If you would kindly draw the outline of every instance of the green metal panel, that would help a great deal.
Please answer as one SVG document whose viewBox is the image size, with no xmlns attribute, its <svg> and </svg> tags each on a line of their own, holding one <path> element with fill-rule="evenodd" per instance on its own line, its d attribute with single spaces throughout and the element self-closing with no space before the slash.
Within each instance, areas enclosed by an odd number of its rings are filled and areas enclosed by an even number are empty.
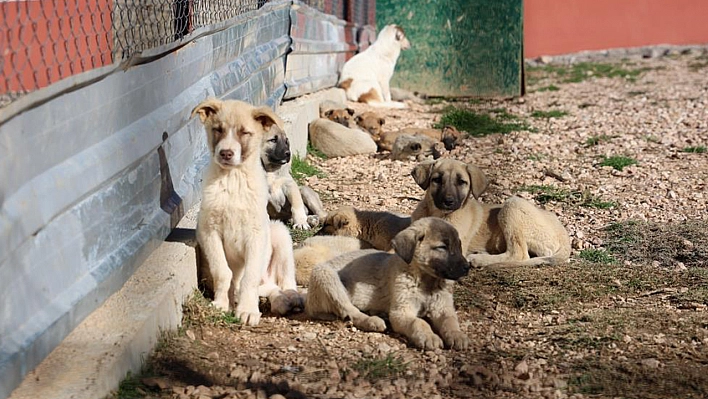
<svg viewBox="0 0 708 399">
<path fill-rule="evenodd" d="M 391 85 L 436 96 L 508 97 L 521 95 L 523 91 L 523 49 L 522 0 L 407 0 L 377 0 L 377 23 L 379 29 L 388 24 L 395 23 L 403 27 L 412 45 L 411 49 L 402 52 Z"/>
</svg>

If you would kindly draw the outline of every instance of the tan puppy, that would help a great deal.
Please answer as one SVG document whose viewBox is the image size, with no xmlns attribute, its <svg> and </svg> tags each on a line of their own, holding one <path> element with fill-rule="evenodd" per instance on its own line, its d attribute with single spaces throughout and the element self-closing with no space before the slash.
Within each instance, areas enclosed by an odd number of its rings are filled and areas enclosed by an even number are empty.
<svg viewBox="0 0 708 399">
<path fill-rule="evenodd" d="M 297 284 L 304 287 L 308 286 L 311 272 L 314 266 L 329 260 L 344 253 L 362 249 L 372 248 L 370 244 L 364 241 L 353 237 L 341 236 L 314 236 L 308 238 L 300 244 L 300 246 L 294 249 L 294 255 L 296 271 L 296 280 Z"/>
<path fill-rule="evenodd" d="M 511 197 L 502 204 L 482 204 L 476 200 L 486 189 L 488 181 L 480 169 L 473 165 L 450 159 L 439 160 L 420 163 L 412 170 L 412 175 L 417 184 L 426 191 L 424 196 L 412 215 L 413 220 L 431 216 L 440 217 L 450 222 L 459 230 L 464 252 L 473 265 L 482 266 L 501 264 L 513 266 L 555 264 L 567 261 L 570 254 L 570 241 L 567 231 L 554 214 L 536 207 L 528 201 L 518 197 Z"/>
<path fill-rule="evenodd" d="M 259 295 L 269 297 L 272 311 L 282 314 L 301 305 L 302 299 L 295 290 L 294 261 L 289 233 L 282 223 L 270 223 L 266 209 L 268 198 L 268 186 L 260 158 L 263 135 L 274 124 L 281 125 L 280 119 L 267 107 L 255 107 L 241 101 L 208 99 L 193 109 L 192 116 L 198 115 L 206 130 L 208 147 L 212 159 L 205 171 L 203 179 L 202 200 L 197 222 L 196 237 L 207 264 L 209 273 L 213 281 L 214 298 L 213 305 L 222 310 L 228 310 L 231 303 L 230 292 L 236 301 L 235 314 L 245 325 L 256 325 L 260 322 Z"/>
<path fill-rule="evenodd" d="M 354 120 L 353 116 L 355 112 L 353 109 L 346 107 L 348 108 L 336 108 L 330 109 L 324 112 L 323 117 L 347 127 L 351 128 L 355 128 L 357 125 Z"/>
<path fill-rule="evenodd" d="M 355 237 L 368 243 L 374 248 L 385 251 L 392 250 L 391 241 L 395 235 L 410 225 L 411 221 L 410 217 L 405 216 L 385 211 L 369 211 L 356 209 L 350 206 L 345 206 L 331 212 L 329 212 L 323 223 L 322 228 L 318 231 L 317 235 L 333 235 Z"/>
<path fill-rule="evenodd" d="M 462 252 L 457 230 L 450 224 L 438 218 L 422 218 L 395 236 L 392 243 L 396 254 L 370 249 L 346 253 L 315 267 L 311 275 L 305 307 L 308 316 L 319 319 L 350 319 L 357 328 L 365 331 L 384 332 L 387 324 L 378 315 L 387 315 L 393 331 L 406 336 L 412 346 L 426 350 L 434 350 L 444 346 L 456 349 L 466 349 L 470 341 L 467 335 L 461 331 L 453 302 L 453 289 L 454 281 L 466 275 L 471 267 Z"/>
<path fill-rule="evenodd" d="M 308 229 L 316 225 L 327 216 L 318 194 L 309 187 L 305 186 L 298 187 L 290 172 L 291 166 L 290 162 L 291 156 L 288 137 L 282 129 L 276 125 L 272 125 L 265 135 L 261 153 L 261 162 L 266 172 L 269 190 L 268 213 L 271 219 L 286 221 L 292 220 L 293 228 L 298 229 Z"/>
<path fill-rule="evenodd" d="M 344 89 L 348 100 L 366 103 L 373 106 L 400 108 L 406 108 L 405 103 L 392 101 L 390 90 L 390 81 L 393 75 L 396 63 L 401 51 L 409 48 L 410 44 L 402 28 L 397 25 L 387 25 L 379 33 L 375 42 L 364 51 L 355 55 L 344 64 L 341 72 L 338 86 Z"/>
<path fill-rule="evenodd" d="M 424 135 L 444 144 L 446 150 L 450 151 L 458 144 L 461 138 L 461 133 L 453 126 L 446 126 L 442 129 L 410 128 L 405 128 L 397 131 L 382 133 L 377 143 L 380 150 L 392 151 L 393 145 L 398 137 L 401 135 Z"/>
<path fill-rule="evenodd" d="M 358 127 L 362 130 L 370 134 L 374 140 L 376 142 L 380 136 L 383 132 L 382 128 L 385 123 L 385 118 L 381 117 L 378 113 L 372 111 L 368 111 L 356 116 L 354 119 Z"/>
<path fill-rule="evenodd" d="M 440 153 L 436 147 L 437 141 L 425 135 L 420 134 L 412 135 L 402 134 L 397 137 L 395 142 L 391 151 L 391 159 L 395 160 L 404 161 L 410 160 L 417 161 L 423 161 L 429 159 L 436 159 L 440 157 Z"/>
<path fill-rule="evenodd" d="M 369 134 L 357 129 L 352 129 L 324 118 L 319 118 L 309 123 L 309 139 L 313 147 L 317 149 L 330 158 L 375 153 L 377 148 L 376 144 Z"/>
</svg>

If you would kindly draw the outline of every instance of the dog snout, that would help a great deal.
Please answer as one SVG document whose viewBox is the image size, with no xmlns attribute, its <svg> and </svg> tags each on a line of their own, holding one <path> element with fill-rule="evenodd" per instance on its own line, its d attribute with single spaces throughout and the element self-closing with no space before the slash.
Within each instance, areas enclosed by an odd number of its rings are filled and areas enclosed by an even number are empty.
<svg viewBox="0 0 708 399">
<path fill-rule="evenodd" d="M 443 204 L 447 207 L 451 207 L 455 205 L 456 201 L 456 200 L 455 196 L 451 195 L 446 195 L 443 200 Z"/>
<path fill-rule="evenodd" d="M 447 274 L 446 279 L 457 280 L 467 275 L 471 269 L 471 263 L 468 261 L 460 254 L 458 258 L 457 255 L 454 260 L 450 262 L 450 266 L 447 270 Z"/>
<path fill-rule="evenodd" d="M 450 151 L 454 149 L 455 147 L 455 140 L 452 138 L 444 138 L 443 141 L 444 146 L 447 151 Z"/>
<path fill-rule="evenodd" d="M 233 158 L 234 154 L 234 151 L 229 149 L 224 149 L 219 152 L 219 155 L 223 161 L 229 161 Z"/>
</svg>

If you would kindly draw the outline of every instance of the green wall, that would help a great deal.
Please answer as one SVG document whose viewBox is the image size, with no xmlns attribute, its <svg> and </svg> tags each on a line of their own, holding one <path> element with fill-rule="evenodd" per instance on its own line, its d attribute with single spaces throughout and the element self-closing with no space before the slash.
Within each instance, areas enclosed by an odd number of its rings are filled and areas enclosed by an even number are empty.
<svg viewBox="0 0 708 399">
<path fill-rule="evenodd" d="M 403 27 L 412 45 L 411 49 L 401 53 L 391 85 L 436 96 L 510 97 L 522 95 L 523 49 L 522 0 L 455 0 L 445 1 L 423 0 L 377 0 L 377 23 L 379 31 L 386 24 L 395 23 Z"/>
</svg>

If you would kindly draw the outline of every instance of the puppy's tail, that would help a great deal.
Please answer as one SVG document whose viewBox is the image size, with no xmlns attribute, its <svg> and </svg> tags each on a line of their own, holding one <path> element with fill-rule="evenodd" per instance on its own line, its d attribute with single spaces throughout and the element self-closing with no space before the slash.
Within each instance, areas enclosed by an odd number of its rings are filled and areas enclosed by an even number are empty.
<svg viewBox="0 0 708 399">
<path fill-rule="evenodd" d="M 553 266 L 560 265 L 568 261 L 570 254 L 570 245 L 561 247 L 557 252 L 552 255 L 532 258 L 520 261 L 506 261 L 489 265 L 483 267 L 483 269 L 494 270 L 499 270 L 519 267 L 538 266 Z"/>
</svg>

